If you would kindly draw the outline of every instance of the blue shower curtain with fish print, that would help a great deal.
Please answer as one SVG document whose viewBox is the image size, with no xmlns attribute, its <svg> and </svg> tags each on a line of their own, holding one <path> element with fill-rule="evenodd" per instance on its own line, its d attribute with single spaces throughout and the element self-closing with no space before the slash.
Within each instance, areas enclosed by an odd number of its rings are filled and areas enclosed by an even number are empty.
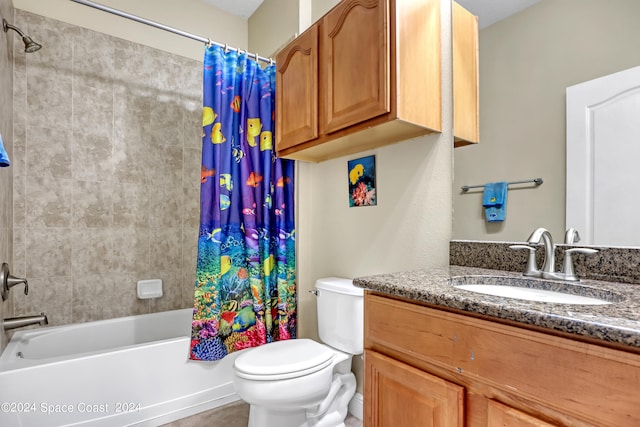
<svg viewBox="0 0 640 427">
<path fill-rule="evenodd" d="M 228 52 L 217 46 L 206 47 L 204 59 L 203 129 L 201 179 L 201 206 L 190 358 L 197 360 L 217 360 L 234 351 L 275 341 L 296 338 L 296 298 L 294 200 L 294 161 L 276 158 L 273 145 L 275 126 L 275 64 L 263 69 L 245 53 Z"/>
</svg>

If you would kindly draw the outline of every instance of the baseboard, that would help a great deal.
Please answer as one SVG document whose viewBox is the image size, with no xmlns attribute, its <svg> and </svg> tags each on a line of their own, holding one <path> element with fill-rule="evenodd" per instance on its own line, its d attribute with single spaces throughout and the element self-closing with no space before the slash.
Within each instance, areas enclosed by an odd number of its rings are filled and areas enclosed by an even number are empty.
<svg viewBox="0 0 640 427">
<path fill-rule="evenodd" d="M 363 395 L 357 392 L 350 401 L 348 408 L 349 413 L 360 420 L 363 420 Z"/>
</svg>

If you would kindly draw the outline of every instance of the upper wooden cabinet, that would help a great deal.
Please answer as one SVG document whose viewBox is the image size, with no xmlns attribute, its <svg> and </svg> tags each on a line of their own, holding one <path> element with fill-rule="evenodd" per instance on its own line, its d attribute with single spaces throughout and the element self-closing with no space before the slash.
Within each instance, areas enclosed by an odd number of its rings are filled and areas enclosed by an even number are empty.
<svg viewBox="0 0 640 427">
<path fill-rule="evenodd" d="M 277 150 L 284 150 L 301 143 L 315 139 L 318 135 L 318 27 L 312 27 L 297 38 L 277 55 L 277 67 L 276 82 L 278 93 L 286 93 L 286 96 L 276 96 L 277 125 L 276 134 L 278 135 Z"/>
<path fill-rule="evenodd" d="M 441 130 L 440 11 L 440 0 L 343 0 L 311 27 L 279 53 L 277 57 L 277 120 L 276 149 L 280 157 L 311 161 L 321 161 L 412 138 Z"/>
<path fill-rule="evenodd" d="M 454 103 L 454 145 L 457 147 L 479 142 L 479 110 L 478 57 L 478 18 L 453 1 L 453 81 Z"/>
<path fill-rule="evenodd" d="M 389 92 L 389 74 L 388 31 L 385 30 L 388 20 L 387 6 L 385 0 L 345 0 L 323 18 L 321 27 L 322 35 L 322 79 L 324 91 L 324 133 L 330 133 L 390 111 Z"/>
</svg>

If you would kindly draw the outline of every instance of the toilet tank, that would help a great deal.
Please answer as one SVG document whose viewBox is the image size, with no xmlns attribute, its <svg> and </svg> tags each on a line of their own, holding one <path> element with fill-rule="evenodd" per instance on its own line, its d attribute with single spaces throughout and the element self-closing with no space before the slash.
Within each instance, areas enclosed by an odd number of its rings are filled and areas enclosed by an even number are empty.
<svg viewBox="0 0 640 427">
<path fill-rule="evenodd" d="M 363 353 L 364 319 L 364 290 L 354 286 L 351 279 L 332 277 L 316 280 L 318 327 L 319 338 L 322 342 L 338 350 L 354 355 Z"/>
</svg>

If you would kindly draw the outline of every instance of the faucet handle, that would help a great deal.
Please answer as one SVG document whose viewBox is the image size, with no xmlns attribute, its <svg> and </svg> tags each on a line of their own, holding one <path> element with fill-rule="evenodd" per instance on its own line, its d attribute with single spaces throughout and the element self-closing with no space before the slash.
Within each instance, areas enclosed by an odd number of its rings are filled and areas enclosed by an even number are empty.
<svg viewBox="0 0 640 427">
<path fill-rule="evenodd" d="M 571 227 L 566 230 L 565 235 L 565 239 L 564 243 L 567 244 L 573 244 L 579 242 L 581 239 L 577 229 Z"/>
<path fill-rule="evenodd" d="M 7 263 L 3 263 L 0 269 L 0 281 L 2 301 L 7 299 L 10 288 L 17 285 L 22 283 L 25 285 L 24 290 L 24 294 L 27 295 L 28 293 L 28 282 L 26 278 L 20 278 L 10 275 L 9 267 Z"/>
<path fill-rule="evenodd" d="M 537 268 L 536 259 L 536 247 L 527 245 L 510 245 L 509 248 L 516 250 L 529 250 L 527 265 L 523 274 L 524 276 L 537 277 L 541 277 L 541 271 Z"/>
<path fill-rule="evenodd" d="M 579 279 L 574 272 L 572 254 L 575 253 L 582 253 L 587 255 L 591 255 L 600 252 L 596 249 L 584 248 L 572 248 L 564 251 L 563 274 L 565 276 L 565 280 L 578 281 Z"/>
</svg>

